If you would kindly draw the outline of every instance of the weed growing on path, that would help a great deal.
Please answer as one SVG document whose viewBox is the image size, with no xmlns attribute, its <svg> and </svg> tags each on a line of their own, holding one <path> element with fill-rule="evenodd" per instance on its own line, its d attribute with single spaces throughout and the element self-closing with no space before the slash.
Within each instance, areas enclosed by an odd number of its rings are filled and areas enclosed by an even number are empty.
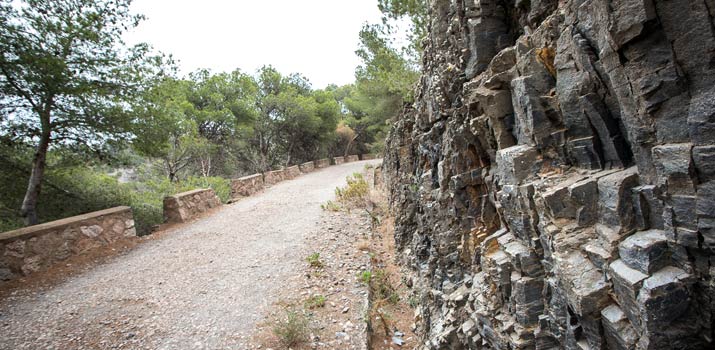
<svg viewBox="0 0 715 350">
<path fill-rule="evenodd" d="M 326 302 L 326 297 L 322 295 L 314 295 L 306 300 L 304 304 L 305 308 L 308 309 L 314 309 L 324 307 Z"/>
<path fill-rule="evenodd" d="M 336 203 L 330 200 L 325 203 L 327 204 L 321 204 L 321 209 L 331 211 L 336 212 L 340 211 L 341 207 Z"/>
<path fill-rule="evenodd" d="M 273 329 L 274 334 L 284 346 L 289 347 L 299 344 L 308 340 L 310 332 L 310 321 L 309 316 L 302 312 L 292 309 L 286 309 L 283 317 L 277 319 Z"/>
<path fill-rule="evenodd" d="M 308 256 L 306 259 L 310 266 L 315 268 L 319 268 L 323 267 L 323 263 L 320 259 L 320 254 L 316 252 Z"/>
</svg>

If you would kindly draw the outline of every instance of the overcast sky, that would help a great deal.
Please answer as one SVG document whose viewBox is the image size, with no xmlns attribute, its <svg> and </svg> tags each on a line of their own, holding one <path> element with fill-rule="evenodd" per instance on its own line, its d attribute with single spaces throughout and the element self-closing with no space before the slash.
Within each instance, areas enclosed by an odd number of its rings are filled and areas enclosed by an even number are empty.
<svg viewBox="0 0 715 350">
<path fill-rule="evenodd" d="M 358 34 L 363 22 L 378 23 L 381 16 L 375 0 L 142 0 L 135 0 L 132 6 L 135 12 L 145 14 L 148 18 L 124 37 L 128 44 L 146 42 L 163 52 L 173 54 L 179 62 L 182 74 L 201 68 L 208 68 L 215 72 L 228 71 L 239 68 L 245 72 L 253 73 L 259 66 L 271 64 L 284 74 L 296 72 L 304 74 L 312 83 L 315 88 L 322 88 L 331 83 L 340 85 L 352 82 L 355 67 L 360 63 L 354 53 L 359 42 Z"/>
</svg>

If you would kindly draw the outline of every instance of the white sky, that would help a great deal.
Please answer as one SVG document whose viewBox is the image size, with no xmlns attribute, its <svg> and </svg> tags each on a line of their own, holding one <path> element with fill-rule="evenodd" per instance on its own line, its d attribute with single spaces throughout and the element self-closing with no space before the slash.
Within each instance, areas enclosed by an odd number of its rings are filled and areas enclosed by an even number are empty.
<svg viewBox="0 0 715 350">
<path fill-rule="evenodd" d="M 148 18 L 135 29 L 125 35 L 125 39 L 128 44 L 147 42 L 160 51 L 174 56 L 179 62 L 182 75 L 199 68 L 208 68 L 215 72 L 231 71 L 237 68 L 252 75 L 260 66 L 271 64 L 283 74 L 296 72 L 305 75 L 316 88 L 322 88 L 331 83 L 342 85 L 354 81 L 354 69 L 360 62 L 354 53 L 359 43 L 358 34 L 363 22 L 378 23 L 381 17 L 376 0 L 139 0 L 134 0 L 132 7 L 135 12 L 145 14 Z"/>
</svg>

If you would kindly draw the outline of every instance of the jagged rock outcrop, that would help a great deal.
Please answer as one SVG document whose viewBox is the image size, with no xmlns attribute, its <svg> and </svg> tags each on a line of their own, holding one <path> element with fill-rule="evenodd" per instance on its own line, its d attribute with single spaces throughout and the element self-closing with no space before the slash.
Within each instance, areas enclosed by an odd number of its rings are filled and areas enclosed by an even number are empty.
<svg viewBox="0 0 715 350">
<path fill-rule="evenodd" d="M 396 217 L 396 241 L 404 262 L 412 268 L 414 289 L 421 292 L 417 326 L 425 349 L 713 349 L 715 301 L 715 0 L 430 0 L 429 34 L 424 42 L 423 71 L 414 106 L 406 110 L 389 135 L 384 164 L 391 205 Z"/>
</svg>

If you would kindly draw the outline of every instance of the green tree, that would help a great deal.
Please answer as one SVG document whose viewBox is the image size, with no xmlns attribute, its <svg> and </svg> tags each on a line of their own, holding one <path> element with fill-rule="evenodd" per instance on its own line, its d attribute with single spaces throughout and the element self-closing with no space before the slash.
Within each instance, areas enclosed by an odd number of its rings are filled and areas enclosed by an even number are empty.
<svg viewBox="0 0 715 350">
<path fill-rule="evenodd" d="M 341 88 L 348 91 L 344 96 L 342 103 L 349 112 L 343 124 L 352 131 L 352 135 L 345 148 L 344 155 L 354 152 L 377 152 L 381 151 L 383 140 L 391 119 L 397 116 L 403 108 L 405 104 L 413 102 L 413 88 L 419 76 L 417 68 L 410 59 L 401 52 L 390 45 L 389 34 L 383 25 L 364 25 L 360 33 L 360 45 L 356 53 L 362 61 L 361 65 L 357 67 L 355 75 L 356 81 L 353 85 Z"/>
<path fill-rule="evenodd" d="M 406 48 L 407 54 L 416 58 L 420 56 L 422 51 L 420 43 L 427 33 L 428 15 L 428 4 L 426 0 L 378 0 L 378 7 L 383 14 L 383 24 L 387 30 L 392 29 L 391 20 L 399 20 L 403 18 L 407 18 L 411 21 L 411 26 L 408 30 L 407 36 L 411 44 Z"/>
<path fill-rule="evenodd" d="M 35 149 L 27 188 L 21 208 L 21 213 L 27 225 L 38 223 L 37 207 L 48 151 L 53 146 L 81 144 L 97 148 L 118 137 L 126 137 L 131 128 L 133 119 L 128 106 L 140 88 L 143 73 L 147 73 L 146 46 L 126 47 L 121 40 L 122 32 L 137 25 L 142 16 L 132 15 L 129 10 L 131 0 L 1 0 L 0 7 L 0 102 L 3 132 L 13 138 L 34 144 Z"/>
</svg>

